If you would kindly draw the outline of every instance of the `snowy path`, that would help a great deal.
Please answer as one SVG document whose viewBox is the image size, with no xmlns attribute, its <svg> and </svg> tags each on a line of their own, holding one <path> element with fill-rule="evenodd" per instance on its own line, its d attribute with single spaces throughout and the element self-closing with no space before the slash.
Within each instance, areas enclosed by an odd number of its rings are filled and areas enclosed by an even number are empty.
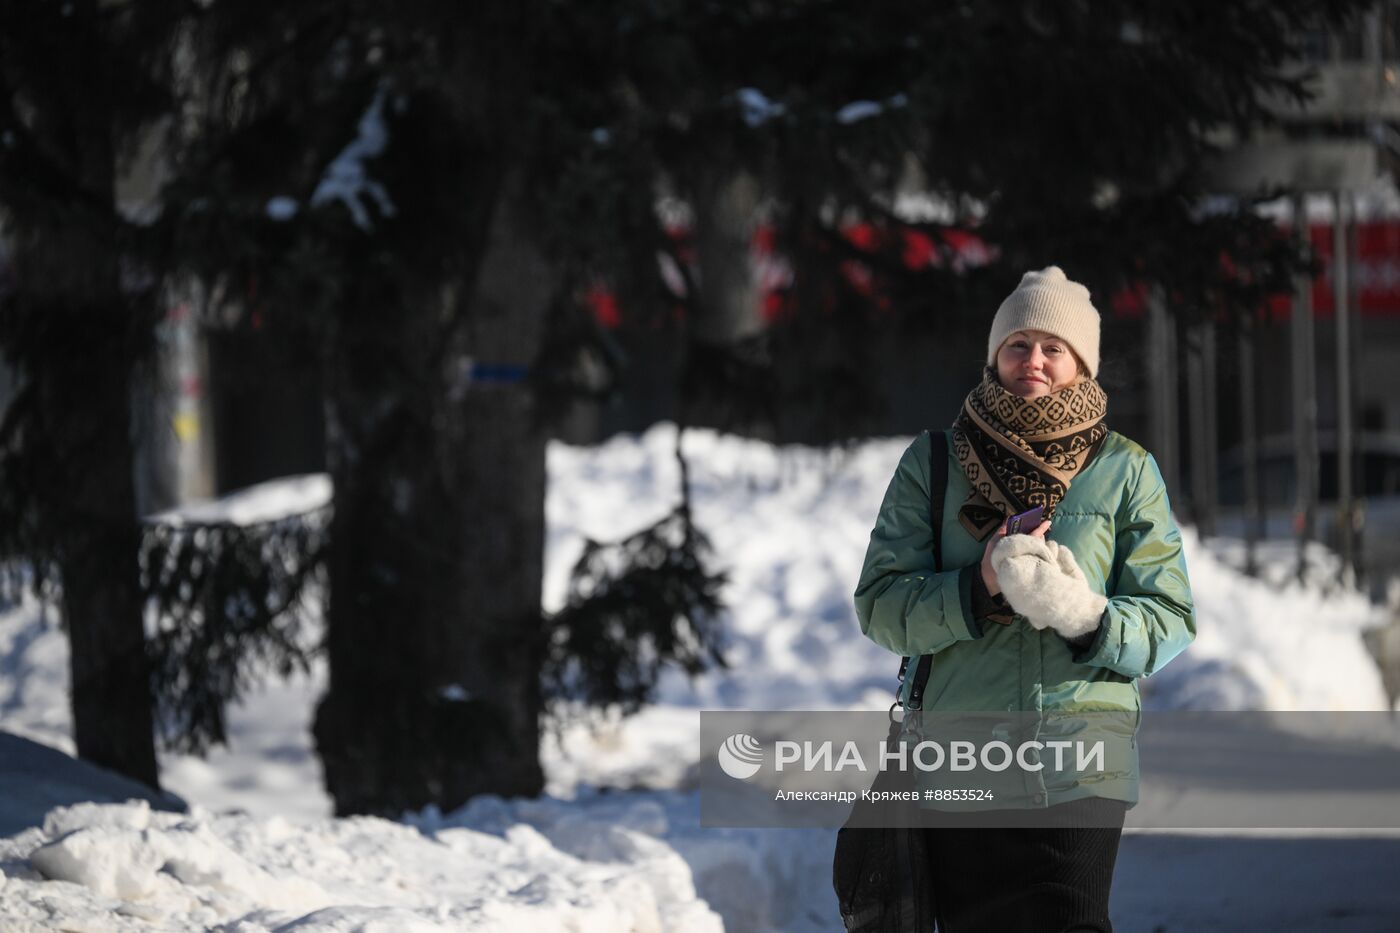
<svg viewBox="0 0 1400 933">
<path fill-rule="evenodd" d="M 1259 833 L 1232 835 L 1125 832 L 1116 872 L 1112 898 L 1115 933 L 1247 933 L 1251 931 L 1337 931 L 1341 933 L 1394 933 L 1400 929 L 1400 835 L 1339 837 L 1326 835 L 1293 836 Z"/>
</svg>

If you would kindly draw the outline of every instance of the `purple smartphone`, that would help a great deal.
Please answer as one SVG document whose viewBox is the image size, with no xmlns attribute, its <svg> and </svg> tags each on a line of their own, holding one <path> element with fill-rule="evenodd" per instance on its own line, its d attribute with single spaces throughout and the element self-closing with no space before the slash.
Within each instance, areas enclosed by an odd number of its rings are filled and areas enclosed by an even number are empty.
<svg viewBox="0 0 1400 933">
<path fill-rule="evenodd" d="M 1028 533 L 1036 528 L 1043 520 L 1044 506 L 1037 506 L 1011 517 L 1006 520 L 1006 534 L 1011 535 L 1021 533 Z"/>
</svg>

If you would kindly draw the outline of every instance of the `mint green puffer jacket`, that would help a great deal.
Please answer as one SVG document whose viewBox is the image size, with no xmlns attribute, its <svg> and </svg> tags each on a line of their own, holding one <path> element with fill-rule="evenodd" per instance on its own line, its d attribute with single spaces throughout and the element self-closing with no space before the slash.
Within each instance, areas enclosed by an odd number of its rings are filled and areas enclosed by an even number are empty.
<svg viewBox="0 0 1400 933">
<path fill-rule="evenodd" d="M 1138 444 L 1111 431 L 1096 456 L 1074 481 L 1054 515 L 1048 538 L 1070 548 L 1092 588 L 1109 598 L 1094 642 L 1079 652 L 1051 629 L 1037 630 L 1019 616 L 1008 626 L 972 618 L 971 589 L 985 547 L 958 523 L 958 511 L 971 489 L 951 450 L 942 526 L 943 572 L 934 572 L 929 503 L 929 434 L 924 432 L 906 449 L 885 495 L 870 541 L 853 600 L 862 632 L 898 656 L 934 655 L 922 705 L 925 711 L 1035 711 L 1055 714 L 1062 730 L 1075 731 L 1072 716 L 1082 711 L 1108 711 L 1124 732 L 1127 755 L 1111 755 L 1110 768 L 1089 773 L 1044 772 L 1026 777 L 1022 801 L 1002 799 L 1007 806 L 1045 806 L 1093 795 L 1137 802 L 1138 773 L 1135 736 L 1142 709 L 1136 679 L 1155 673 L 1188 646 L 1195 636 L 1194 606 L 1179 533 L 1172 520 L 1164 483 L 1153 457 Z"/>
</svg>

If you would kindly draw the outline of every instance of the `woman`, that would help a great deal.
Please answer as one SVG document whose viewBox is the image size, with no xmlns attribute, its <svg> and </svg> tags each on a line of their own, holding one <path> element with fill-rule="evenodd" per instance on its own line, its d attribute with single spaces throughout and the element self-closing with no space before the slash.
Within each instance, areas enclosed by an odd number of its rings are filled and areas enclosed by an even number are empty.
<svg viewBox="0 0 1400 933">
<path fill-rule="evenodd" d="M 1027 773 L 1023 798 L 997 801 L 999 806 L 1039 809 L 1060 818 L 1051 827 L 927 829 L 941 932 L 952 933 L 1111 931 L 1107 902 L 1125 809 L 1137 799 L 1136 731 L 1141 707 L 1136 679 L 1159 670 L 1195 638 L 1194 609 L 1178 531 L 1172 521 L 1163 480 L 1150 453 L 1105 425 L 1106 397 L 1098 382 L 1100 322 L 1086 289 L 1054 266 L 1027 273 L 993 318 L 983 379 L 969 394 L 947 437 L 949 465 L 941 529 L 942 571 L 934 570 L 929 485 L 930 435 L 923 434 L 906 450 L 887 491 L 867 551 L 854 602 L 864 634 L 902 656 L 933 656 L 921 703 L 929 711 L 1003 710 L 1083 716 L 1082 711 L 1105 711 L 1122 721 L 1129 758 L 1090 778 L 1078 771 Z M 1043 505 L 1045 520 L 1027 534 L 1006 535 L 1005 518 Z"/>
</svg>

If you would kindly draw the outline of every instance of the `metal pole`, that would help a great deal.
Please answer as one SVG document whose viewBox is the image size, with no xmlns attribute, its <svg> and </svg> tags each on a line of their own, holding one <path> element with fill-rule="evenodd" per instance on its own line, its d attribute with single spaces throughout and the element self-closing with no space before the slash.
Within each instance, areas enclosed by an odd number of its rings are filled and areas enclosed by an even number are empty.
<svg viewBox="0 0 1400 933">
<path fill-rule="evenodd" d="M 1250 310 L 1241 315 L 1238 339 L 1239 392 L 1241 427 L 1243 436 L 1241 469 L 1243 478 L 1244 512 L 1245 573 L 1254 578 L 1259 572 L 1257 545 L 1264 530 L 1264 516 L 1259 487 L 1258 427 L 1254 367 L 1255 311 Z"/>
<path fill-rule="evenodd" d="M 1176 502 L 1180 492 L 1177 462 L 1180 449 L 1176 439 L 1176 410 L 1177 384 L 1175 368 L 1175 343 L 1174 322 L 1168 312 L 1160 286 L 1153 286 L 1147 296 L 1146 358 L 1149 372 L 1149 389 L 1148 410 L 1150 426 L 1150 442 L 1171 499 Z"/>
<path fill-rule="evenodd" d="M 1295 279 L 1295 291 L 1291 317 L 1294 411 L 1296 497 L 1294 522 L 1297 539 L 1297 578 L 1305 579 L 1307 545 L 1314 537 L 1317 491 L 1317 419 L 1315 358 L 1313 332 L 1312 281 L 1308 274 L 1300 274 Z M 1293 198 L 1294 234 L 1298 244 L 1305 252 L 1309 249 L 1309 231 L 1304 195 L 1298 194 Z"/>
<path fill-rule="evenodd" d="M 1350 347 L 1349 362 L 1349 394 L 1346 404 L 1352 420 L 1352 452 L 1358 468 L 1353 472 L 1353 487 L 1352 540 L 1354 552 L 1354 570 L 1358 585 L 1368 584 L 1366 549 L 1366 490 L 1363 484 L 1359 489 L 1354 481 L 1364 476 L 1360 466 L 1366 460 L 1366 441 L 1364 433 L 1358 430 L 1356 415 L 1358 409 L 1357 400 L 1362 396 L 1364 371 L 1360 365 L 1360 349 L 1365 343 L 1364 325 L 1359 315 L 1358 276 L 1348 274 L 1348 331 Z M 1355 197 L 1349 199 L 1350 211 L 1346 227 L 1349 269 L 1356 264 L 1359 254 L 1358 242 L 1359 208 Z"/>
<path fill-rule="evenodd" d="M 1341 565 L 1340 582 L 1350 587 L 1355 581 L 1355 552 L 1352 521 L 1353 499 L 1352 479 L 1353 471 L 1351 389 L 1349 254 L 1348 248 L 1346 198 L 1341 190 L 1333 193 L 1334 207 L 1332 278 L 1334 293 L 1336 340 L 1337 406 L 1337 525 Z"/>
<path fill-rule="evenodd" d="M 1168 463 L 1163 478 L 1170 494 L 1180 494 L 1181 488 L 1181 451 L 1179 405 L 1180 395 L 1178 323 L 1175 314 L 1165 314 L 1162 338 L 1162 352 L 1164 363 L 1165 379 L 1163 402 L 1165 411 L 1166 437 Z M 1165 300 L 1162 307 L 1165 313 Z"/>
<path fill-rule="evenodd" d="M 1166 315 L 1159 289 L 1153 286 L 1146 297 L 1147 320 L 1144 330 L 1145 345 L 1144 352 L 1148 373 L 1147 409 L 1149 425 L 1149 445 L 1159 461 L 1165 460 L 1168 451 L 1165 409 L 1163 398 L 1165 394 L 1165 369 L 1161 345 Z"/>
<path fill-rule="evenodd" d="M 1187 366 L 1188 426 L 1191 442 L 1191 514 L 1202 539 L 1215 535 L 1215 512 L 1213 490 L 1215 485 L 1213 448 L 1214 414 L 1213 408 L 1214 330 L 1210 321 L 1191 325 L 1185 362 Z"/>
<path fill-rule="evenodd" d="M 1208 523 L 1211 534 L 1215 534 L 1219 503 L 1219 446 L 1217 382 L 1218 355 L 1217 342 L 1217 321 L 1209 319 L 1202 323 L 1202 416 L 1202 457 L 1205 468 L 1204 474 L 1206 497 L 1203 511 L 1209 516 Z"/>
</svg>

